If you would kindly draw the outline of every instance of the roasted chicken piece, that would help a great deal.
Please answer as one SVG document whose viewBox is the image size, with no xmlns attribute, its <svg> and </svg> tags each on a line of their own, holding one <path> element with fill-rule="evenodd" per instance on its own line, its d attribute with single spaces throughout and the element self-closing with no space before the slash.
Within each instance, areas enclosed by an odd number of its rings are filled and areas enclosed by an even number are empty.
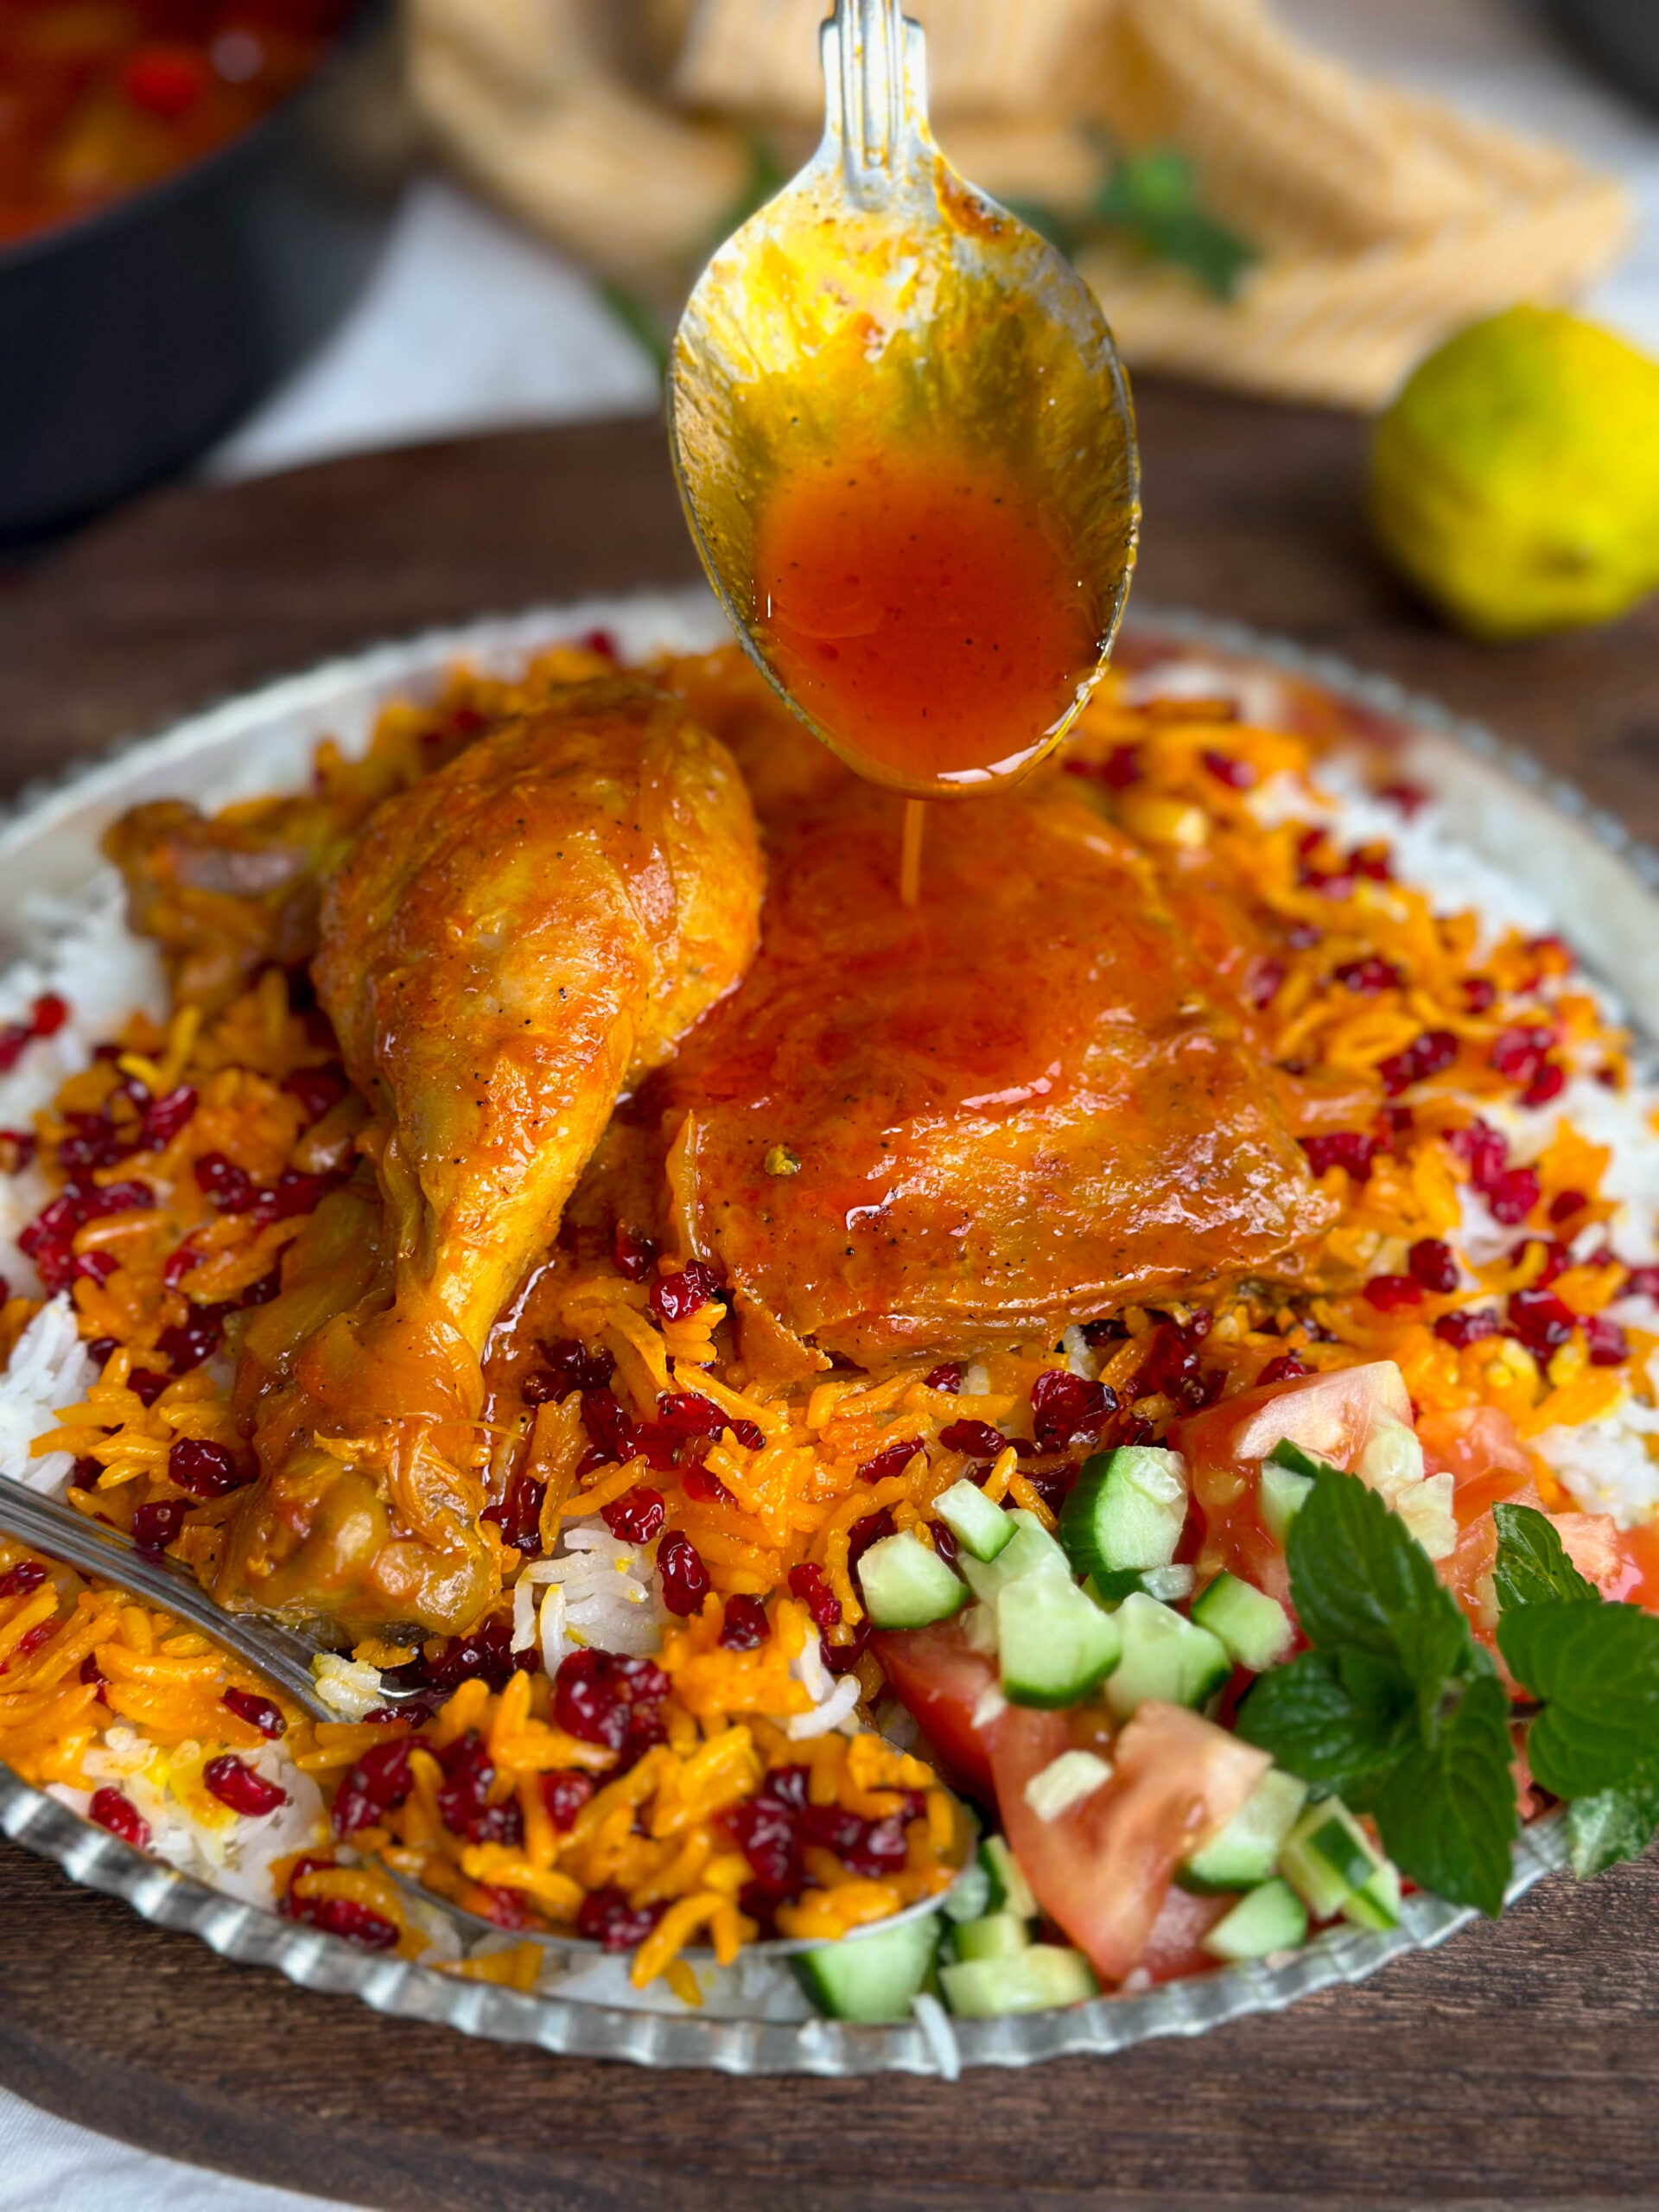
<svg viewBox="0 0 1659 2212">
<path fill-rule="evenodd" d="M 446 767 L 382 804 L 325 897 L 315 980 L 354 1082 L 377 1110 L 368 1138 L 380 1204 L 353 1186 L 321 1207 L 286 1268 L 283 1292 L 251 1329 L 237 1389 L 262 1471 L 228 1534 L 215 1593 L 232 1605 L 448 1631 L 465 1628 L 499 1586 L 495 1530 L 481 1522 L 480 1352 L 489 1329 L 523 1273 L 556 1236 L 565 1204 L 623 1089 L 638 1082 L 743 974 L 756 945 L 762 870 L 749 800 L 728 753 L 662 692 L 613 679 L 573 686 L 473 744 Z"/>
<path fill-rule="evenodd" d="M 1062 774 L 1010 796 L 929 810 L 919 906 L 906 911 L 897 899 L 898 814 L 891 798 L 842 773 L 787 778 L 773 763 L 765 821 L 771 879 L 761 952 L 741 989 L 695 1033 L 630 1115 L 640 1134 L 693 1120 L 673 1152 L 679 1235 L 720 1266 L 746 1307 L 818 1349 L 868 1363 L 901 1351 L 951 1353 L 1031 1336 L 1239 1273 L 1296 1274 L 1298 1249 L 1328 1226 L 1333 1209 L 1313 1183 L 1269 1080 L 1163 902 L 1149 863 Z"/>
</svg>

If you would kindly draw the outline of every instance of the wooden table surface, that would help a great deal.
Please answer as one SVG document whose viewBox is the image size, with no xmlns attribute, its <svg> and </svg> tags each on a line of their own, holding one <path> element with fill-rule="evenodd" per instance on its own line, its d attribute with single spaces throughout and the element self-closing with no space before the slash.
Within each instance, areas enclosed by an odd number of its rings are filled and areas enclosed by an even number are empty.
<svg viewBox="0 0 1659 2212">
<path fill-rule="evenodd" d="M 1659 2203 L 1659 1869 L 1650 1861 L 1582 1890 L 1558 1877 L 1505 1916 L 1349 1989 L 1204 2037 L 960 2082 L 736 2081 L 563 2060 L 395 2020 L 214 1956 L 0 1843 L 0 2081 L 49 2109 L 173 2155 L 398 2212 L 517 2212 L 517 2207 L 815 2208 L 1174 2208 L 1595 2207 Z M 695 575 L 655 425 L 581 425 L 353 460 L 228 491 L 170 490 L 0 579 L 0 777 L 11 786 L 235 689 L 372 640 L 490 611 Z M 1346 419 L 1220 399 L 1149 382 L 1139 392 L 1148 511 L 1141 596 L 1238 617 L 1384 669 L 1529 742 L 1643 834 L 1659 839 L 1659 607 L 1609 630 L 1495 652 L 1461 644 L 1424 616 L 1375 563 L 1361 520 L 1362 432 Z"/>
</svg>

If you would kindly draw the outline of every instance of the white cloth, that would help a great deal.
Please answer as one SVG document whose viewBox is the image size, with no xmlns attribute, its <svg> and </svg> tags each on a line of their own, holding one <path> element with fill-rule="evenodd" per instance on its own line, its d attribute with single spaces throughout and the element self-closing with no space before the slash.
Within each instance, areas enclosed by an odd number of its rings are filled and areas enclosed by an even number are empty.
<svg viewBox="0 0 1659 2212">
<path fill-rule="evenodd" d="M 40 2111 L 0 2088 L 0 2204 L 6 2212 L 348 2212 L 346 2207 L 279 2190 L 257 2186 L 137 2151 Z"/>
<path fill-rule="evenodd" d="M 225 479 L 253 475 L 344 452 L 523 423 L 650 410 L 658 397 L 653 368 L 585 276 L 518 229 L 439 179 L 422 180 L 410 190 L 385 259 L 362 300 L 325 348 L 212 456 L 210 473 Z M 1479 111 L 1554 135 L 1626 180 L 1637 200 L 1640 228 L 1631 252 L 1587 303 L 1588 309 L 1659 353 L 1659 124 L 1592 79 L 1548 35 L 1539 0 L 1279 0 L 1297 30 L 1357 63 L 1456 99 Z M 0 2089 L 0 2212 L 329 2212 L 319 2201 L 238 2183 L 130 2151 L 29 2108 Z"/>
</svg>

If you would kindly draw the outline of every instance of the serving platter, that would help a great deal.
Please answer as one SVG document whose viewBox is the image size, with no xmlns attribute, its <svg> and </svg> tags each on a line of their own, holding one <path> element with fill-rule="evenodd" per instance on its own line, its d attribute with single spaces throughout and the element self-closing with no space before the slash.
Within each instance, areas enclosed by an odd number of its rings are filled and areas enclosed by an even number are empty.
<svg viewBox="0 0 1659 2212">
<path fill-rule="evenodd" d="M 146 1919 L 188 1932 L 236 1961 L 273 1967 L 303 1986 L 353 1996 L 376 2010 L 560 2053 L 739 2074 L 957 2074 L 972 2066 L 1019 2067 L 1072 2053 L 1112 2054 L 1152 2037 L 1196 2035 L 1242 2015 L 1278 2009 L 1325 1986 L 1359 1981 L 1396 1956 L 1441 1942 L 1472 1916 L 1424 1894 L 1408 1899 L 1399 1927 L 1383 1935 L 1336 1929 L 1281 1961 L 1256 1961 L 1071 2008 L 986 2021 L 947 2021 L 938 2013 L 892 2027 L 726 2016 L 508 1990 L 372 1955 L 214 1891 L 87 1824 L 0 1766 L 0 1830 L 59 1863 L 76 1883 L 121 1897 Z M 603 629 L 627 662 L 661 650 L 698 651 L 724 639 L 725 626 L 708 592 L 697 586 L 543 607 L 373 647 L 235 698 L 20 801 L 0 832 L 0 951 L 18 941 L 30 901 L 73 893 L 97 874 L 101 830 L 127 806 L 185 791 L 207 805 L 303 784 L 315 744 L 327 735 L 354 753 L 390 699 L 429 696 L 457 662 L 510 674 L 542 645 Z M 1343 741 L 1373 752 L 1448 802 L 1465 842 L 1488 862 L 1523 869 L 1558 926 L 1626 1005 L 1659 1027 L 1659 859 L 1491 733 L 1335 659 L 1201 617 L 1140 609 L 1127 629 L 1119 662 L 1154 687 L 1161 662 L 1195 660 L 1256 720 L 1294 711 L 1294 686 L 1312 681 L 1349 709 Z M 1542 1821 L 1516 1844 L 1512 1897 L 1564 1861 L 1557 1823 Z"/>
<path fill-rule="evenodd" d="M 396 2212 L 519 2212 L 672 2205 L 677 2212 L 826 2212 L 1122 2208 L 1161 2212 L 1220 2203 L 1230 2212 L 1419 2212 L 1422 2206 L 1599 2208 L 1652 2203 L 1659 1862 L 1620 1868 L 1583 1888 L 1560 1874 L 1449 1944 L 1402 1955 L 1359 1986 L 1339 1984 L 1208 2032 L 1020 2069 L 976 2068 L 957 2085 L 902 2071 L 847 2080 L 645 2069 L 480 2039 L 252 1969 L 68 1879 L 57 1866 L 0 1837 L 0 2082 L 55 2113 L 194 2164 Z M 656 423 L 645 418 L 528 430 L 346 460 L 231 488 L 170 490 L 0 580 L 0 781 L 7 790 L 196 706 L 379 637 L 404 637 L 486 608 L 689 580 L 696 573 Z M 1135 390 L 1150 506 L 1137 594 L 1294 633 L 1503 729 L 1659 842 L 1659 606 L 1608 630 L 1490 652 L 1452 638 L 1413 605 L 1371 557 L 1359 517 L 1364 426 L 1323 410 L 1276 408 L 1143 378 Z"/>
</svg>

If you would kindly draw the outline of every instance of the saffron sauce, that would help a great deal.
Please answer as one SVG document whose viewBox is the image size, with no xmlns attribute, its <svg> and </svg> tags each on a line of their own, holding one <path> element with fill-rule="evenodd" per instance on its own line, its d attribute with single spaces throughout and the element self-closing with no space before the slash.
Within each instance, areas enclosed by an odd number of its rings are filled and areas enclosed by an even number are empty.
<svg viewBox="0 0 1659 2212">
<path fill-rule="evenodd" d="M 918 792 L 967 790 L 1017 774 L 1061 733 L 1100 664 L 1102 626 L 1090 593 L 1045 508 L 1012 474 L 982 462 L 949 462 L 887 453 L 815 461 L 786 476 L 772 494 L 758 524 L 754 570 L 755 612 L 773 665 L 799 706 L 860 773 Z"/>
</svg>

